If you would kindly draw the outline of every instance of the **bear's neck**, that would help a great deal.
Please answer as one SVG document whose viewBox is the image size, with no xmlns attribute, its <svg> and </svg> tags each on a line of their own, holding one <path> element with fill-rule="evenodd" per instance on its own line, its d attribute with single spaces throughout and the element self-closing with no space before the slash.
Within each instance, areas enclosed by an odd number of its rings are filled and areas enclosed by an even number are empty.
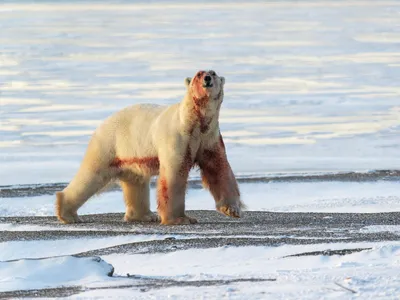
<svg viewBox="0 0 400 300">
<path fill-rule="evenodd" d="M 183 127 L 184 131 L 191 135 L 196 135 L 206 134 L 218 130 L 219 126 L 218 120 L 219 118 L 219 113 L 222 94 L 221 92 L 218 96 L 217 95 L 218 99 L 213 99 L 208 97 L 198 98 L 191 94 L 193 93 L 188 92 L 185 97 L 181 104 L 180 115 L 181 122 Z"/>
</svg>

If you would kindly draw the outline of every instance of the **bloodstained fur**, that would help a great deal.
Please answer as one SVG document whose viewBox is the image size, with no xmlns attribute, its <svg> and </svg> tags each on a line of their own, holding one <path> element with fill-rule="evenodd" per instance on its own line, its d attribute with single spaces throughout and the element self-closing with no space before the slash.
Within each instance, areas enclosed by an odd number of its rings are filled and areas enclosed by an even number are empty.
<svg viewBox="0 0 400 300">
<path fill-rule="evenodd" d="M 167 204 L 169 200 L 168 191 L 167 180 L 163 177 L 161 177 L 159 178 L 157 195 L 158 201 L 158 205 L 159 207 Z"/>
<path fill-rule="evenodd" d="M 190 147 L 188 144 L 187 149 L 185 155 L 182 161 L 181 166 L 179 170 L 179 175 L 184 178 L 186 179 L 189 173 L 191 168 L 193 167 L 193 163 L 191 151 Z"/>
<path fill-rule="evenodd" d="M 201 162 L 199 165 L 202 171 L 202 180 L 205 187 L 209 188 L 211 192 L 216 198 L 216 199 L 221 200 L 226 197 L 233 196 L 240 196 L 240 192 L 237 183 L 235 182 L 234 186 L 229 186 L 227 183 L 232 181 L 233 173 L 227 160 L 225 152 L 225 147 L 221 135 L 218 143 L 213 150 L 204 150 Z M 233 187 L 233 191 L 231 190 Z"/>
<path fill-rule="evenodd" d="M 187 147 L 179 169 L 180 180 L 184 179 L 186 184 L 188 175 L 192 167 L 197 163 L 202 170 L 202 174 L 203 184 L 210 189 L 212 193 L 219 200 L 228 196 L 240 196 L 239 189 L 236 182 L 234 186 L 230 186 L 229 183 L 234 176 L 226 157 L 225 150 L 225 145 L 220 134 L 218 143 L 213 150 L 204 150 L 201 163 L 193 162 L 191 149 L 189 145 Z M 200 125 L 200 132 L 204 133 L 208 131 L 211 120 L 205 116 L 203 112 L 210 100 L 209 96 L 204 94 L 201 81 L 206 73 L 201 70 L 195 78 L 192 86 L 199 98 L 193 95 L 193 110 L 195 118 L 194 122 L 189 130 L 189 134 L 192 135 L 196 125 Z M 160 163 L 158 157 L 129 158 L 122 159 L 117 157 L 111 162 L 110 167 L 115 167 L 120 168 L 126 165 L 131 165 L 135 164 L 152 172 L 159 171 L 160 167 Z M 162 210 L 166 209 L 171 196 L 167 180 L 162 171 L 160 173 L 157 190 L 158 208 Z"/>
<path fill-rule="evenodd" d="M 199 71 L 196 75 L 192 80 L 193 80 L 193 84 L 192 85 L 196 90 L 198 96 L 202 95 L 204 92 L 203 88 L 202 87 L 203 84 L 202 83 L 203 78 L 206 74 L 206 72 L 204 71 Z"/>
<path fill-rule="evenodd" d="M 160 176 L 158 182 L 157 198 L 158 208 L 160 210 L 165 210 L 167 205 L 168 205 L 169 200 L 168 189 L 168 184 L 166 179 L 160 171 Z M 182 177 L 177 180 L 184 180 L 186 186 L 187 180 L 187 178 L 191 168 L 193 167 L 193 161 L 192 159 L 190 146 L 188 146 L 185 154 L 181 163 L 181 165 L 179 169 L 179 176 Z"/>
<path fill-rule="evenodd" d="M 222 138 L 222 137 L 221 133 L 219 136 L 219 141 L 221 146 L 225 151 L 225 145 Z"/>
<path fill-rule="evenodd" d="M 147 169 L 150 173 L 154 173 L 158 171 L 160 166 L 160 165 L 158 157 L 151 157 L 135 158 L 137 157 L 132 158 L 128 158 L 122 159 L 118 157 L 117 157 L 110 163 L 110 167 L 113 167 L 120 168 L 126 165 L 131 165 L 135 164 L 142 168 Z"/>
<path fill-rule="evenodd" d="M 205 96 L 206 97 L 200 98 L 193 97 L 194 104 L 194 112 L 200 124 L 200 132 L 203 133 L 207 132 L 209 128 L 209 125 L 210 121 L 202 114 L 201 109 L 203 106 L 204 108 L 206 104 L 209 100 L 209 97 Z"/>
<path fill-rule="evenodd" d="M 210 120 L 207 120 L 207 119 L 204 115 L 201 110 L 205 108 L 210 100 L 209 96 L 204 94 L 204 89 L 203 91 L 202 84 L 203 78 L 206 74 L 206 72 L 204 71 L 199 71 L 195 77 L 194 76 L 192 86 L 196 93 L 193 95 L 194 111 L 195 114 L 200 124 L 200 132 L 204 134 L 207 130 L 208 132 Z"/>
</svg>

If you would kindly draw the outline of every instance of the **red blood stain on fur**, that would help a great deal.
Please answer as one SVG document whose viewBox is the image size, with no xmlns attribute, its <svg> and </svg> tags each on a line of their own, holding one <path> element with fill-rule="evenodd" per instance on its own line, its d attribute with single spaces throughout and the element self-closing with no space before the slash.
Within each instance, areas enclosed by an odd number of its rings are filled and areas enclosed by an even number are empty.
<svg viewBox="0 0 400 300">
<path fill-rule="evenodd" d="M 168 187 L 166 178 L 162 176 L 160 176 L 158 180 L 157 191 L 157 208 L 159 211 L 160 212 L 167 211 L 168 201 L 169 203 Z"/>
<path fill-rule="evenodd" d="M 222 137 L 221 133 L 219 137 L 220 146 L 224 149 L 225 149 L 225 147 Z"/>
<path fill-rule="evenodd" d="M 199 71 L 196 75 L 192 80 L 192 88 L 194 93 L 193 98 L 195 105 L 201 108 L 206 106 L 209 100 L 209 98 L 207 94 L 207 92 L 203 87 L 204 76 L 206 75 L 206 71 Z"/>
<path fill-rule="evenodd" d="M 193 163 L 191 151 L 190 146 L 188 146 L 184 157 L 182 161 L 181 166 L 179 170 L 179 174 L 180 176 L 185 178 L 186 179 L 189 173 L 191 168 L 193 167 Z"/>
<path fill-rule="evenodd" d="M 202 111 L 206 108 L 209 101 L 209 97 L 205 92 L 202 86 L 203 75 L 206 73 L 202 71 L 204 73 L 197 73 L 199 74 L 203 74 L 199 77 L 197 76 L 192 80 L 194 80 L 193 85 L 192 85 L 196 93 L 193 96 L 193 103 L 194 105 L 193 110 L 198 122 L 200 123 L 200 129 L 201 133 L 205 133 L 208 130 L 210 121 L 207 119 Z"/>
<path fill-rule="evenodd" d="M 193 96 L 193 100 L 197 109 L 205 108 L 209 100 L 209 98 L 207 95 L 200 98 L 196 98 L 198 97 Z"/>
<path fill-rule="evenodd" d="M 202 158 L 199 164 L 202 171 L 202 180 L 205 187 L 209 188 L 211 192 L 218 201 L 225 197 L 236 196 L 240 196 L 239 189 L 233 173 L 229 164 L 226 157 L 225 148 L 222 138 L 220 135 L 219 143 L 212 149 L 204 150 Z"/>
<path fill-rule="evenodd" d="M 220 170 L 222 175 L 224 169 L 226 169 L 226 167 L 224 161 L 221 156 L 221 154 L 218 148 L 217 148 L 213 150 L 204 150 L 203 155 L 202 162 L 200 166 L 206 176 L 203 177 L 203 182 L 207 187 L 211 184 L 217 184 L 220 178 L 219 177 L 219 172 Z"/>
<path fill-rule="evenodd" d="M 208 103 L 210 102 L 210 98 L 207 91 L 203 87 L 204 76 L 208 74 L 204 71 L 199 71 L 196 75 L 192 80 L 192 97 L 194 105 L 193 110 L 196 117 L 196 121 L 200 123 L 200 132 L 203 133 L 208 132 L 210 124 L 212 122 L 212 118 L 207 118 L 204 111 L 207 107 Z M 220 98 L 221 91 L 217 98 Z M 218 109 L 219 111 L 220 105 L 219 103 Z M 193 129 L 190 130 L 193 132 Z"/>
<path fill-rule="evenodd" d="M 203 87 L 203 80 L 206 73 L 205 71 L 199 71 L 196 75 L 192 80 L 192 87 L 196 93 L 196 95 L 194 96 L 201 98 L 204 96 L 205 96 L 205 91 Z"/>
<path fill-rule="evenodd" d="M 158 196 L 159 206 L 161 202 L 167 204 L 169 199 L 168 192 L 167 182 L 165 178 L 161 178 L 159 179 L 158 190 Z"/>
<path fill-rule="evenodd" d="M 209 126 L 211 122 L 207 117 L 205 117 L 201 110 L 202 107 L 206 107 L 204 106 L 207 105 L 202 102 L 208 102 L 208 97 L 205 98 L 207 98 L 206 100 L 193 97 L 194 104 L 194 112 L 198 121 L 200 125 L 200 132 L 203 133 L 207 132 L 209 128 Z"/>
<path fill-rule="evenodd" d="M 160 163 L 158 157 L 153 157 L 133 158 L 126 158 L 122 159 L 118 157 L 117 157 L 110 163 L 110 167 L 113 167 L 120 168 L 127 165 L 137 165 L 142 168 L 146 169 L 150 171 L 155 171 L 159 170 Z"/>
</svg>

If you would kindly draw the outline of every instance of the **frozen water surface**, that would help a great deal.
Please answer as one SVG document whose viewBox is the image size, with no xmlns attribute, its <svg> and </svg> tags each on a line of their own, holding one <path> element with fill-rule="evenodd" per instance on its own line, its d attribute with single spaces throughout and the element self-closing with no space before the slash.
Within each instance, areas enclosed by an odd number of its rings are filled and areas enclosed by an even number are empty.
<svg viewBox="0 0 400 300">
<path fill-rule="evenodd" d="M 220 2 L 170 1 L 137 2 L 121 1 L 111 3 L 89 2 L 59 2 L 45 1 L 33 4 L 23 1 L 7 1 L 0 6 L 2 34 L 0 38 L 1 110 L 0 173 L 2 184 L 53 182 L 68 182 L 76 171 L 91 133 L 103 119 L 123 107 L 137 103 L 169 104 L 180 101 L 185 91 L 183 79 L 194 74 L 199 69 L 214 69 L 227 79 L 225 98 L 221 116 L 221 127 L 235 172 L 249 173 L 260 172 L 333 171 L 399 168 L 400 90 L 398 83 L 400 76 L 400 3 L 396 1 L 370 1 L 270 2 L 258 1 L 243 3 L 239 1 Z"/>
</svg>

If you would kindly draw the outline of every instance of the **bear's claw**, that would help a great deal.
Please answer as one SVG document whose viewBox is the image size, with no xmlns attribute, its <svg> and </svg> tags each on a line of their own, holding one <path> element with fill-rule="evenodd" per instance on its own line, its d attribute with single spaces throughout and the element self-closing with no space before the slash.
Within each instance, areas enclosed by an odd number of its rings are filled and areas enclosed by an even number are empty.
<svg viewBox="0 0 400 300">
<path fill-rule="evenodd" d="M 129 223 L 130 222 L 158 222 L 160 221 L 160 217 L 158 215 L 151 212 L 142 216 L 129 216 L 125 214 L 124 219 L 124 221 Z"/>
<path fill-rule="evenodd" d="M 66 214 L 61 215 L 57 215 L 58 220 L 63 223 L 66 224 L 82 223 L 82 221 L 76 213 L 74 214 L 70 214 L 66 215 Z"/>
<path fill-rule="evenodd" d="M 65 206 L 64 199 L 64 193 L 62 192 L 57 192 L 56 195 L 56 215 L 59 221 L 65 224 L 81 223 L 82 221 L 79 217 L 76 211 L 74 211 L 70 208 L 67 210 Z"/>
<path fill-rule="evenodd" d="M 224 205 L 217 208 L 217 210 L 221 213 L 227 216 L 236 218 L 240 218 L 242 213 L 240 207 L 231 205 Z"/>
<path fill-rule="evenodd" d="M 198 223 L 197 219 L 186 216 L 182 217 L 180 217 L 170 220 L 162 221 L 161 224 L 164 225 L 185 225 L 194 224 Z"/>
</svg>

